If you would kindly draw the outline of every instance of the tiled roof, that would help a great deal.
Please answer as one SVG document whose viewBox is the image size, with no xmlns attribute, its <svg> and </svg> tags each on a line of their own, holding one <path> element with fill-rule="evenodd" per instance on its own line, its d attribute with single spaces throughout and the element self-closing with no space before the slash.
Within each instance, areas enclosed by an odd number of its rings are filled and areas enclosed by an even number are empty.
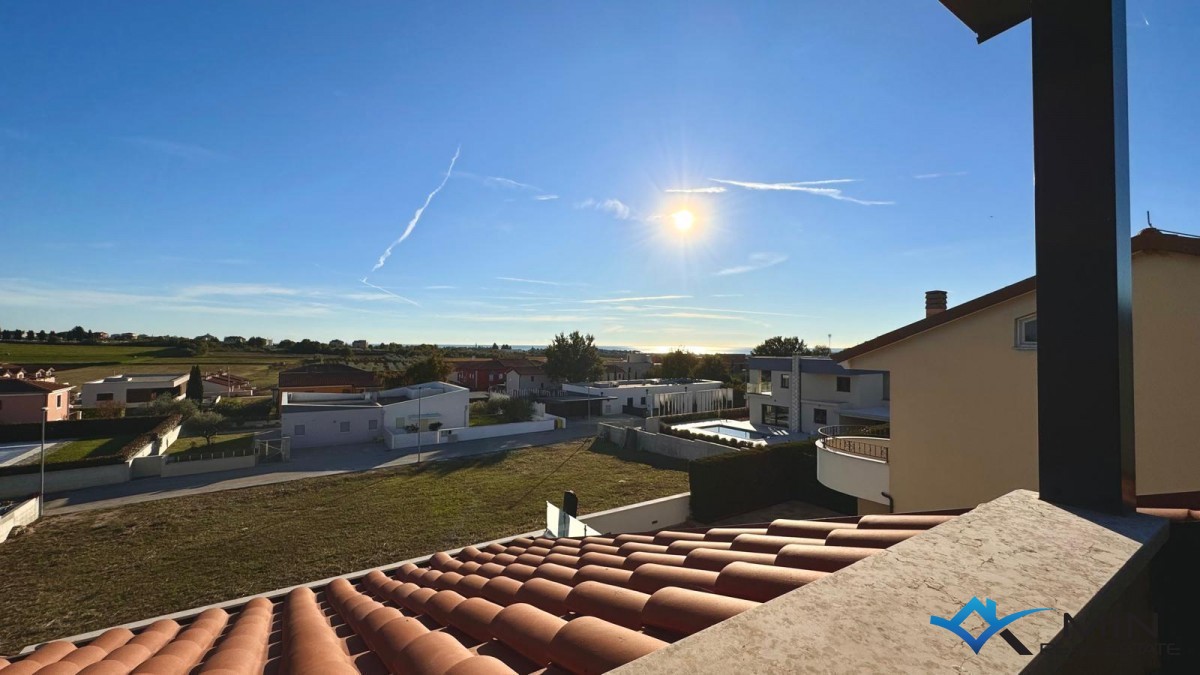
<svg viewBox="0 0 1200 675">
<path fill-rule="evenodd" d="M 7 668 L 0 667 L 0 675 L 46 672 L 109 675 L 120 673 L 291 673 L 296 675 L 354 673 L 444 673 L 448 675 L 539 672 L 588 674 L 611 670 L 838 570 L 954 516 L 865 516 L 854 522 L 776 520 L 766 527 L 668 531 L 578 538 L 524 537 L 432 556 L 424 567 L 407 563 L 386 574 L 378 570 L 353 579 L 339 578 L 320 586 L 295 588 L 282 597 L 259 596 L 232 607 L 208 609 L 184 621 L 163 619 L 137 629 L 113 628 L 80 645 L 64 641 L 47 643 Z"/>
<path fill-rule="evenodd" d="M 0 394 L 45 394 L 74 388 L 70 385 L 29 379 L 0 379 Z"/>
<path fill-rule="evenodd" d="M 357 386 L 374 386 L 376 377 L 371 372 L 343 364 L 334 364 L 321 363 L 305 365 L 281 371 L 279 375 L 279 387 L 328 386 L 346 385 Z"/>
</svg>

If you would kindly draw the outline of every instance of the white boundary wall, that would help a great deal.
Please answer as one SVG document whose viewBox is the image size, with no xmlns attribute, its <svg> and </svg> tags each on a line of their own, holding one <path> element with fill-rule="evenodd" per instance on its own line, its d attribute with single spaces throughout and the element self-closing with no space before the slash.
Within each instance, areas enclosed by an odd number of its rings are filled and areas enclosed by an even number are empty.
<svg viewBox="0 0 1200 675">
<path fill-rule="evenodd" d="M 28 499 L 0 517 L 0 543 L 4 542 L 16 527 L 22 527 L 35 522 L 38 518 L 38 501 L 36 497 Z"/>
</svg>

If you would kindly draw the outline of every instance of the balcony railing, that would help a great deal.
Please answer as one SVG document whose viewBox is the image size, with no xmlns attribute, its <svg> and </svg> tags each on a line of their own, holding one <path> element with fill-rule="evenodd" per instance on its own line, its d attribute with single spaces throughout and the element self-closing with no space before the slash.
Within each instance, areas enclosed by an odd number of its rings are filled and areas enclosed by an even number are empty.
<svg viewBox="0 0 1200 675">
<path fill-rule="evenodd" d="M 746 393 L 751 394 L 758 394 L 771 395 L 771 382 L 761 382 L 759 383 L 748 383 L 746 386 Z"/>
<path fill-rule="evenodd" d="M 885 426 L 855 426 L 840 425 L 818 428 L 818 433 L 823 445 L 826 449 L 888 462 L 889 432 Z"/>
</svg>

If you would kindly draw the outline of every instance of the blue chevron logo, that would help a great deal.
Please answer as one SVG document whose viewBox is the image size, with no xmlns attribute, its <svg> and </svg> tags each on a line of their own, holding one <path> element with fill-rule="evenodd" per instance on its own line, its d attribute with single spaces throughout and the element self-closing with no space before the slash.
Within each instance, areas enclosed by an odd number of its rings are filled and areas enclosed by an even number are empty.
<svg viewBox="0 0 1200 675">
<path fill-rule="evenodd" d="M 998 607 L 996 601 L 989 599 L 981 602 L 977 597 L 973 597 L 952 617 L 948 619 L 940 616 L 930 616 L 930 623 L 948 630 L 958 636 L 977 654 L 991 637 L 1006 630 L 1008 626 L 1017 620 L 1031 614 L 1052 609 L 1052 608 L 1035 608 L 1019 611 L 1003 617 L 998 617 Z M 973 635 L 961 625 L 972 614 L 978 614 L 986 624 L 985 629 L 977 636 Z M 1017 645 L 1011 645 L 1020 653 L 1028 653 L 1028 651 L 1019 649 Z M 1016 640 L 1014 636 L 1011 640 L 1005 638 L 1011 643 Z"/>
</svg>

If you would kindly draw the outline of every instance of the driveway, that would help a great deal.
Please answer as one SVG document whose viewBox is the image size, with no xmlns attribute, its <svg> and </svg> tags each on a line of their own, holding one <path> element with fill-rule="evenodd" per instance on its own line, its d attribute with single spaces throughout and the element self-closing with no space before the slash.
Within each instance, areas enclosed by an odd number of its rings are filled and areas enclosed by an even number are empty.
<svg viewBox="0 0 1200 675">
<path fill-rule="evenodd" d="M 415 449 L 388 451 L 381 443 L 292 450 L 291 462 L 269 463 L 246 469 L 166 478 L 145 478 L 128 482 L 48 495 L 45 503 L 47 516 L 95 509 L 110 508 L 134 503 L 270 484 L 315 477 L 415 464 L 419 460 Z M 505 437 L 458 442 L 424 447 L 420 455 L 420 462 L 438 461 L 563 442 L 593 436 L 596 432 L 595 417 L 590 424 L 585 420 L 568 422 L 568 428 Z M 629 425 L 642 420 L 627 416 L 603 417 L 605 423 Z"/>
<path fill-rule="evenodd" d="M 41 447 L 40 442 L 33 443 L 18 443 L 0 444 L 0 466 L 6 466 L 20 463 L 24 460 L 34 457 L 38 455 Z M 46 449 L 48 455 L 57 442 L 46 442 Z"/>
</svg>

